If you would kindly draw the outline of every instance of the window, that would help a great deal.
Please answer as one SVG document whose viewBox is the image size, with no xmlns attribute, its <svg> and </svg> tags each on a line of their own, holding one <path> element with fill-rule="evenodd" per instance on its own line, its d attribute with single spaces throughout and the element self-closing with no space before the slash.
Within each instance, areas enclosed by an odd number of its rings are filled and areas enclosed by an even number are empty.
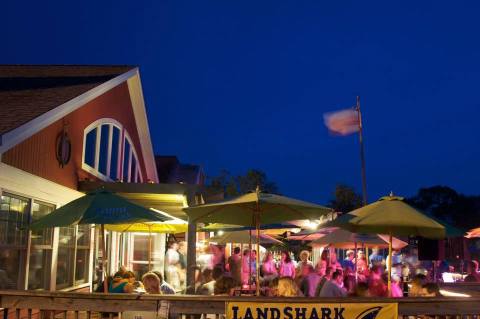
<svg viewBox="0 0 480 319">
<path fill-rule="evenodd" d="M 77 225 L 79 226 L 63 227 L 60 230 L 57 263 L 56 282 L 56 286 L 57 290 L 77 285 L 88 282 L 89 277 L 90 255 L 90 235 L 91 225 Z"/>
<path fill-rule="evenodd" d="M 31 244 L 28 277 L 28 289 L 49 289 L 50 285 L 51 262 L 52 258 L 53 242 L 53 228 L 43 229 L 45 230 L 33 231 L 31 233 Z M 48 214 L 54 210 L 56 206 L 36 201 L 33 201 L 32 210 L 32 222 Z"/>
<path fill-rule="evenodd" d="M 83 168 L 92 174 L 97 176 L 104 180 L 122 180 L 126 182 L 142 182 L 143 178 L 141 172 L 136 151 L 127 132 L 122 128 L 121 124 L 112 119 L 102 119 L 93 123 L 85 129 L 83 159 Z"/>
<path fill-rule="evenodd" d="M 55 229 L 53 228 L 29 231 L 29 223 L 49 214 L 55 209 L 54 205 L 21 196 L 3 192 L 0 199 L 0 289 L 50 289 L 52 281 L 57 283 L 57 289 L 61 289 L 87 283 L 89 279 L 89 273 L 91 237 L 90 225 L 73 226 Z M 55 266 L 57 277 L 51 277 Z M 53 248 L 58 241 L 58 250 Z M 51 261 L 57 259 L 56 265 Z"/>
<path fill-rule="evenodd" d="M 127 134 L 126 134 L 124 143 L 125 147 L 124 147 L 123 170 L 123 181 L 135 183 L 143 181 L 138 163 L 138 159 L 137 154 L 135 150 L 132 146 L 131 140 Z"/>
<path fill-rule="evenodd" d="M 151 269 L 158 269 L 164 261 L 163 255 L 157 253 L 160 249 L 161 246 L 165 244 L 161 239 L 163 235 L 152 233 L 151 235 L 144 233 L 129 233 L 127 237 L 128 247 L 128 255 L 129 264 L 128 266 L 139 278 L 149 271 L 149 256 L 151 259 Z M 151 246 L 151 252 L 150 249 L 150 244 Z"/>
<path fill-rule="evenodd" d="M 89 278 L 90 256 L 90 250 L 91 232 L 90 234 L 91 226 L 89 225 L 79 225 L 77 232 L 77 247 L 75 262 L 75 284 L 87 283 Z"/>
<path fill-rule="evenodd" d="M 65 288 L 69 286 L 73 285 L 73 263 L 75 252 L 75 234 L 76 226 L 71 226 L 69 227 L 61 227 L 60 229 L 58 251 L 57 263 L 56 280 L 56 286 L 57 290 Z"/>
<path fill-rule="evenodd" d="M 28 223 L 30 204 L 30 199 L 10 194 L 4 193 L 0 199 L 0 245 L 2 245 L 0 252 L 0 276 L 3 280 L 0 280 L 0 289 L 25 289 L 21 284 L 21 267 L 25 259 L 25 253 L 27 245 Z"/>
</svg>

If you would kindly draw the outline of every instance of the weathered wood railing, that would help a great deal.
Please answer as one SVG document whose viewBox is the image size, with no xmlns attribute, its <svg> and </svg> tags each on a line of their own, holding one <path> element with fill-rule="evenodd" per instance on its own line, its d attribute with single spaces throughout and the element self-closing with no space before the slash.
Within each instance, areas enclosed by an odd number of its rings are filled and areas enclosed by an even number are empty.
<svg viewBox="0 0 480 319">
<path fill-rule="evenodd" d="M 480 314 L 480 298 L 475 296 L 468 298 L 449 297 L 435 298 L 403 298 L 399 299 L 377 298 L 345 298 L 339 299 L 323 298 L 319 299 L 309 298 L 258 298 L 254 297 L 198 296 L 177 296 L 121 294 L 73 293 L 26 291 L 0 291 L 0 314 L 4 319 L 11 318 L 19 319 L 28 318 L 46 319 L 50 318 L 75 319 L 88 318 L 117 317 L 119 313 L 126 312 L 145 311 L 158 314 L 158 318 L 219 318 L 225 315 L 225 302 L 230 301 L 301 303 L 375 303 L 398 302 L 399 316 L 412 316 L 416 317 L 426 315 L 434 317 L 443 316 L 449 316 L 457 318 L 477 318 Z"/>
</svg>

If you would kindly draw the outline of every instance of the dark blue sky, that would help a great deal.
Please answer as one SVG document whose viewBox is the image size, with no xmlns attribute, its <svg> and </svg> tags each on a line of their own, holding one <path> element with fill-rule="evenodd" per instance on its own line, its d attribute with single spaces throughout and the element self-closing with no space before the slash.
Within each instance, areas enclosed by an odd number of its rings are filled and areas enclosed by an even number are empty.
<svg viewBox="0 0 480 319">
<path fill-rule="evenodd" d="M 480 156 L 478 123 L 480 115 L 480 3 L 457 1 L 413 1 L 409 4 L 387 1 L 110 1 L 63 1 L 10 1 L 3 5 L 0 25 L 2 32 L 0 63 L 107 64 L 132 64 L 140 66 L 152 137 L 156 154 L 177 154 L 183 162 L 200 163 L 211 176 L 224 167 L 237 175 L 253 167 L 263 170 L 277 183 L 284 194 L 322 203 L 330 199 L 336 183 L 347 183 L 361 190 L 357 136 L 333 137 L 328 135 L 321 116 L 325 112 L 352 106 L 360 94 L 364 117 L 369 200 L 374 200 L 391 190 L 400 195 L 412 195 L 421 186 L 444 184 L 468 194 L 478 193 Z"/>
</svg>

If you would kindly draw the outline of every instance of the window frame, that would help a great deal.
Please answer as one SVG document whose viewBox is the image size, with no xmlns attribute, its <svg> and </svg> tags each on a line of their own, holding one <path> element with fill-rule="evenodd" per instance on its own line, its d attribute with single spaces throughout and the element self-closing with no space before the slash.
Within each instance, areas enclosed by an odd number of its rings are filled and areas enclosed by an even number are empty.
<svg viewBox="0 0 480 319">
<path fill-rule="evenodd" d="M 121 172 L 122 178 L 120 179 L 124 182 L 133 183 L 143 183 L 143 177 L 141 173 L 138 157 L 138 155 L 135 148 L 131 138 L 127 131 L 125 129 L 124 134 L 123 144 L 124 146 L 127 140 L 130 145 L 128 157 L 128 170 L 127 168 L 128 175 L 125 179 L 123 175 L 124 171 L 123 166 L 125 157 L 124 153 L 122 157 L 121 168 L 122 166 Z M 133 179 L 131 173 L 132 158 L 135 158 L 136 167 Z M 125 151 L 125 147 L 123 146 L 123 152 Z"/>
<path fill-rule="evenodd" d="M 48 271 L 47 276 L 44 280 L 45 287 L 34 289 L 37 290 L 50 290 L 51 286 L 51 280 L 53 264 L 53 253 L 55 249 L 55 236 L 56 228 L 52 226 L 50 236 L 50 244 L 35 244 L 32 240 L 32 231 L 30 230 L 28 234 L 28 241 L 26 269 L 26 289 L 29 290 L 28 288 L 30 283 L 30 274 L 31 256 L 33 250 L 43 250 L 47 257 L 49 261 L 47 267 Z M 30 224 L 33 220 L 34 212 L 34 205 L 35 203 L 40 205 L 49 206 L 55 210 L 57 205 L 45 201 L 39 200 L 35 198 L 30 198 L 31 207 L 30 212 L 29 220 Z"/>
<path fill-rule="evenodd" d="M 143 183 L 143 177 L 138 159 L 138 154 L 130 136 L 121 123 L 114 119 L 110 118 L 103 118 L 93 122 L 84 129 L 83 136 L 82 159 L 82 169 L 104 181 L 120 181 L 132 183 Z M 107 165 L 105 174 L 99 171 L 100 161 L 101 135 L 102 125 L 109 125 L 108 134 Z M 97 130 L 96 133 L 94 163 L 94 168 L 85 162 L 85 155 L 87 136 L 92 130 Z M 110 174 L 112 158 L 111 157 L 112 153 L 113 127 L 119 128 L 119 140 L 117 154 L 117 168 L 116 179 L 111 179 Z M 125 159 L 125 156 L 128 156 L 128 173 L 126 179 L 124 176 L 124 171 L 123 167 Z M 132 157 L 135 157 L 136 167 L 133 178 L 132 179 L 131 172 Z M 129 154 L 124 154 L 126 141 L 130 144 Z"/>
</svg>

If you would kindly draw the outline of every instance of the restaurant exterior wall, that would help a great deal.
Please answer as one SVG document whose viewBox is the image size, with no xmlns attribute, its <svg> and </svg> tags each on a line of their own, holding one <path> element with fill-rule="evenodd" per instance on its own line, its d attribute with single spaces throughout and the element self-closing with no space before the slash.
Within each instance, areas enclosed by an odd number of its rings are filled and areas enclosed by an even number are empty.
<svg viewBox="0 0 480 319">
<path fill-rule="evenodd" d="M 146 179 L 146 171 L 133 112 L 128 85 L 124 82 L 58 121 L 54 123 L 2 154 L 1 162 L 73 189 L 77 189 L 77 181 L 86 179 L 95 180 L 99 179 L 82 168 L 82 158 L 85 127 L 98 120 L 105 118 L 112 119 L 120 123 L 128 133 L 136 150 L 142 176 Z M 71 159 L 65 166 L 61 167 L 56 158 L 56 143 L 58 135 L 65 129 L 71 141 Z"/>
<path fill-rule="evenodd" d="M 0 285 L 2 289 L 37 289 L 54 290 L 89 287 L 93 277 L 93 269 L 88 265 L 82 274 L 83 279 L 74 281 L 71 277 L 71 282 L 63 285 L 57 285 L 61 280 L 56 279 L 62 275 L 57 275 L 59 255 L 63 256 L 59 248 L 62 233 L 60 228 L 45 231 L 38 234 L 33 234 L 27 229 L 29 220 L 42 211 L 37 209 L 39 205 L 52 209 L 63 205 L 83 195 L 82 193 L 0 162 L 0 213 L 2 217 L 0 241 L 0 271 L 3 277 L 3 281 Z M 86 227 L 85 253 L 83 262 L 93 260 L 93 232 Z M 19 211 L 8 200 L 15 199 L 18 205 L 24 203 L 23 210 Z M 5 223 L 5 215 L 9 213 L 16 212 L 16 220 L 7 216 L 9 220 Z M 69 252 L 76 254 L 75 245 L 70 247 Z M 74 255 L 70 255 L 73 264 L 77 259 Z M 78 227 L 73 227 L 73 231 L 78 234 Z M 9 229 L 14 225 L 16 229 Z"/>
<path fill-rule="evenodd" d="M 0 274 L 4 280 L 0 284 L 0 289 L 25 289 L 68 290 L 91 287 L 96 271 L 95 266 L 98 262 L 98 233 L 90 226 L 78 226 L 50 229 L 37 234 L 28 230 L 29 223 L 44 212 L 51 211 L 83 195 L 77 189 L 79 180 L 109 180 L 84 164 L 84 145 L 86 132 L 96 123 L 115 123 L 121 128 L 121 141 L 127 137 L 135 153 L 141 178 L 138 182 L 157 181 L 155 167 L 145 162 L 143 157 L 145 151 L 142 146 L 150 143 L 145 115 L 142 111 L 143 101 L 138 73 L 126 81 L 112 88 L 0 154 L 0 249 Z M 58 136 L 65 130 L 71 143 L 71 156 L 69 162 L 63 166 L 57 161 L 56 150 Z M 121 261 L 116 251 L 120 238 L 119 234 L 109 234 L 108 246 L 115 250 L 108 253 L 111 272 L 115 271 Z M 119 147 L 121 159 L 124 149 Z M 122 162 L 117 169 L 120 175 Z"/>
</svg>

